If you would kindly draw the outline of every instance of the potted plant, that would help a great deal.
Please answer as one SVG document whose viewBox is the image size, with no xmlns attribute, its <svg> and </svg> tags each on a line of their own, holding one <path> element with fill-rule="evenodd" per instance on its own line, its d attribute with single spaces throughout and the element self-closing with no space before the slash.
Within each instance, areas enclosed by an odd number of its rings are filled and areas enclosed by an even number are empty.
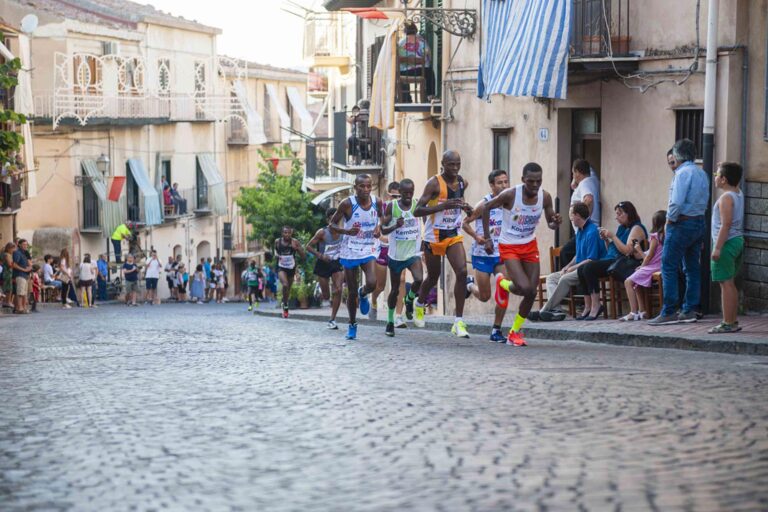
<svg viewBox="0 0 768 512">
<path fill-rule="evenodd" d="M 296 309 L 299 305 L 299 295 L 300 285 L 294 285 L 291 290 L 289 297 L 289 308 Z"/>
<path fill-rule="evenodd" d="M 310 282 L 303 283 L 297 286 L 297 297 L 300 309 L 305 309 L 309 308 L 309 302 L 313 292 L 314 288 L 314 282 L 310 281 Z"/>
</svg>

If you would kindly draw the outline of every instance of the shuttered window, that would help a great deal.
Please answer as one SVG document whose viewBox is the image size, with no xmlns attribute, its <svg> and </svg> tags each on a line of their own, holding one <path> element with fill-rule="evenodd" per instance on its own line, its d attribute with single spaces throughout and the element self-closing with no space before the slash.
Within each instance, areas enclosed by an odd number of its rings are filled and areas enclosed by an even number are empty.
<svg viewBox="0 0 768 512">
<path fill-rule="evenodd" d="M 703 159 L 703 119 L 704 113 L 703 109 L 681 109 L 676 111 L 676 120 L 675 141 L 686 138 L 692 140 L 696 146 L 696 160 Z"/>
</svg>

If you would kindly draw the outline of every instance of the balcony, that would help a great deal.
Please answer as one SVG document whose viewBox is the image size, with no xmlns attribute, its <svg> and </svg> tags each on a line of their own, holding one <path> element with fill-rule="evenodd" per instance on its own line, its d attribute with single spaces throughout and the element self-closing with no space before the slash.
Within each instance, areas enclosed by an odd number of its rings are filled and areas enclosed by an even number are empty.
<svg viewBox="0 0 768 512">
<path fill-rule="evenodd" d="M 355 114 L 348 112 L 334 112 L 333 162 L 332 166 L 340 171 L 350 174 L 372 173 L 377 174 L 383 170 L 384 159 L 383 134 L 379 129 L 368 127 L 368 111 L 362 110 Z"/>
<path fill-rule="evenodd" d="M 25 198 L 25 181 L 23 173 L 22 175 L 10 175 L 10 183 L 5 183 L 7 176 L 0 180 L 0 215 L 11 215 L 16 213 L 21 207 L 21 203 Z"/>
<path fill-rule="evenodd" d="M 351 63 L 351 50 L 348 45 L 348 38 L 344 32 L 343 15 L 332 13 L 321 13 L 307 12 L 305 17 L 304 34 L 304 57 L 311 68 L 338 68 L 341 74 L 348 74 Z"/>
<path fill-rule="evenodd" d="M 308 95 L 317 98 L 324 98 L 329 93 L 329 83 L 327 70 L 321 68 L 317 70 L 311 70 L 308 75 L 307 90 Z"/>
<path fill-rule="evenodd" d="M 208 186 L 194 187 L 178 190 L 178 197 L 171 197 L 171 204 L 163 204 L 164 212 L 163 218 L 166 223 L 175 221 L 183 217 L 190 215 L 195 215 L 199 216 L 208 215 L 212 213 L 209 203 L 208 196 Z"/>
<path fill-rule="evenodd" d="M 318 192 L 335 188 L 340 186 L 352 184 L 354 181 L 354 175 L 347 173 L 332 165 L 331 158 L 333 139 L 315 139 L 314 143 L 309 142 L 306 146 L 306 162 L 305 183 L 310 190 Z"/>
<path fill-rule="evenodd" d="M 619 66 L 623 69 L 636 69 L 638 57 L 630 53 L 630 0 L 573 0 L 572 25 L 570 47 L 570 63 L 571 71 L 594 71 L 613 70 L 614 66 Z"/>
</svg>

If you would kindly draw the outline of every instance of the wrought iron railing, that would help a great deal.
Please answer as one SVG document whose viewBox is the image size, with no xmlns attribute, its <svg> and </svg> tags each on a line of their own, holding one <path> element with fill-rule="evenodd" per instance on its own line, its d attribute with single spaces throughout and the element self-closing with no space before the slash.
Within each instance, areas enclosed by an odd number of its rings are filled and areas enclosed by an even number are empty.
<svg viewBox="0 0 768 512">
<path fill-rule="evenodd" d="M 332 139 L 317 139 L 306 144 L 306 175 L 307 180 L 316 184 L 327 183 L 352 183 L 354 180 L 354 176 L 338 169 L 333 166 L 331 157 L 332 153 Z"/>
<path fill-rule="evenodd" d="M 369 114 L 368 110 L 361 110 L 357 112 L 334 112 L 334 133 L 333 160 L 335 164 L 347 166 L 381 166 L 384 160 L 383 143 L 383 135 L 380 130 L 368 126 Z"/>
<path fill-rule="evenodd" d="M 571 58 L 592 58 L 624 56 L 628 55 L 631 38 L 630 31 L 630 0 L 573 0 L 571 40 Z"/>
</svg>

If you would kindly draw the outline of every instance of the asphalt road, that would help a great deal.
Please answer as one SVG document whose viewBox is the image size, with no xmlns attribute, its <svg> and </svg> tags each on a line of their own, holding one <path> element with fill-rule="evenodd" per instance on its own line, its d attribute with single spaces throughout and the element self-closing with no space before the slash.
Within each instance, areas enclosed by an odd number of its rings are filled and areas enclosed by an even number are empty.
<svg viewBox="0 0 768 512">
<path fill-rule="evenodd" d="M 194 510 L 327 511 L 390 510 L 768 510 L 768 358 L 609 346 L 572 342 L 535 341 L 524 350 L 490 343 L 479 337 L 459 341 L 441 333 L 407 330 L 391 341 L 377 328 L 360 326 L 360 341 L 345 342 L 342 331 L 326 331 L 322 323 L 256 317 L 245 312 L 242 305 L 105 306 L 95 310 L 48 309 L 37 315 L 0 317 L 0 508 L 4 510 Z"/>
</svg>

